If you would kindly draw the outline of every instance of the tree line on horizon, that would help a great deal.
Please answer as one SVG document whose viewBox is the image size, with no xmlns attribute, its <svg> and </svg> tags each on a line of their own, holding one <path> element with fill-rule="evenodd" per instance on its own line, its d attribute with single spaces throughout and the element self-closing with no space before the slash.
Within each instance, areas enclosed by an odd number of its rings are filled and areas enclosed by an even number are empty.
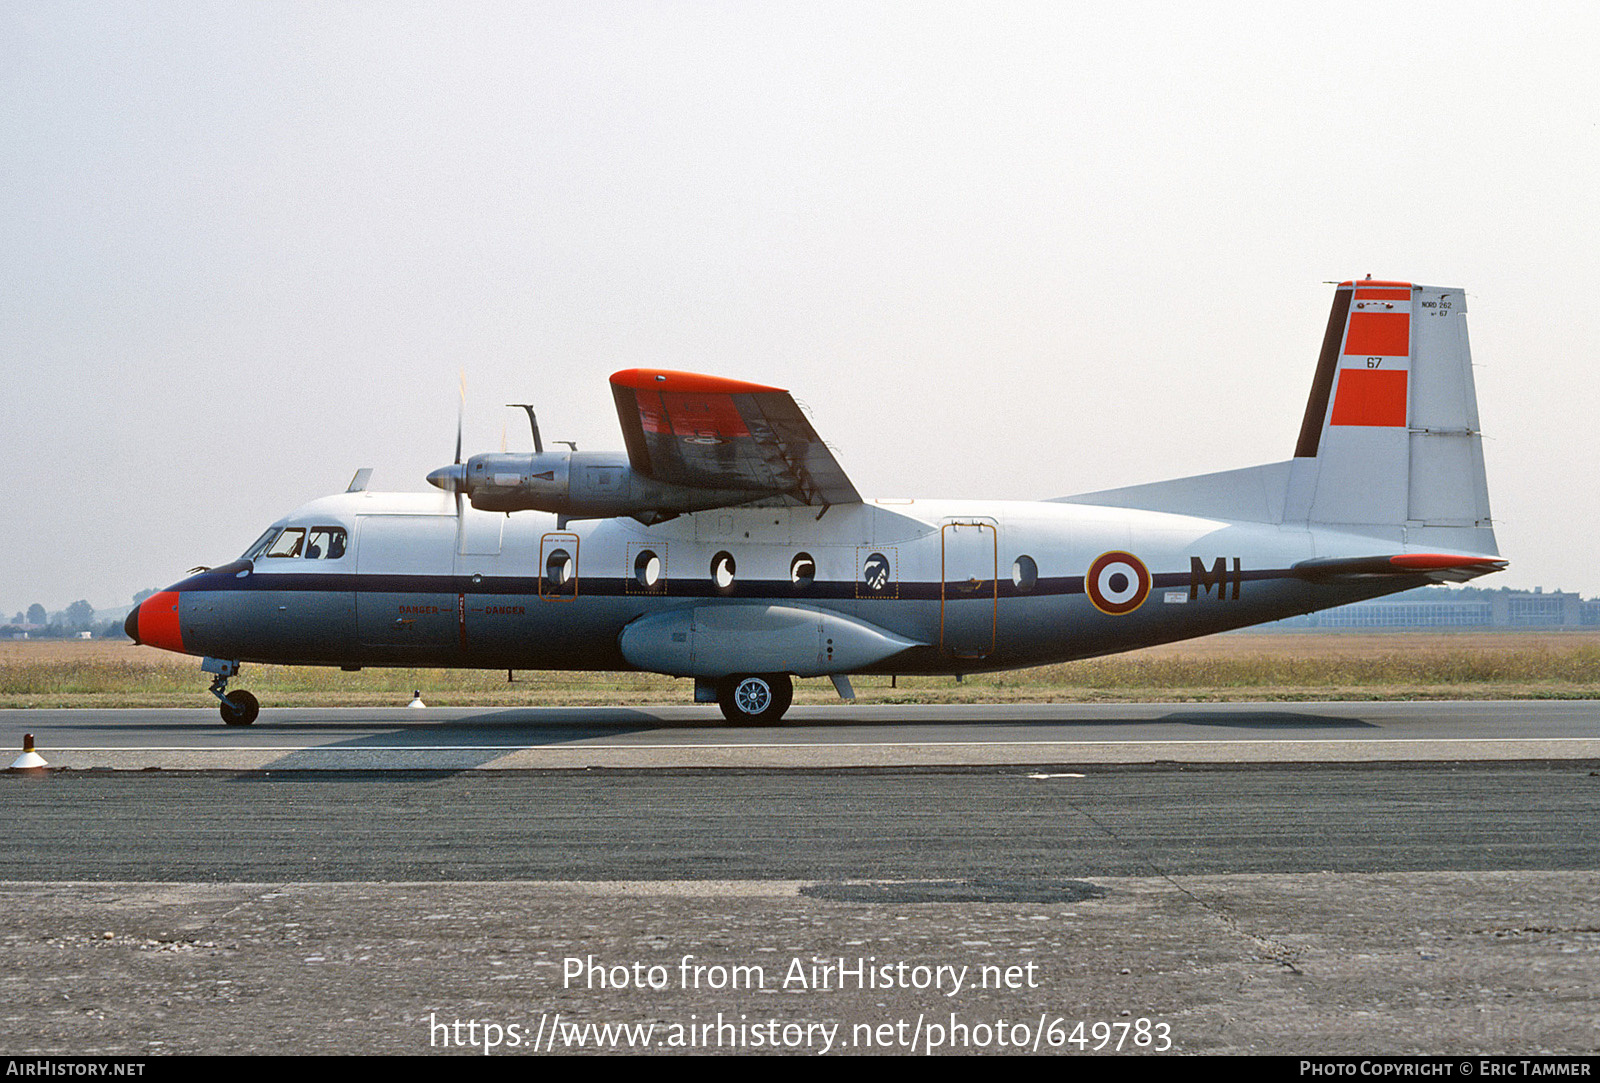
<svg viewBox="0 0 1600 1083">
<path fill-rule="evenodd" d="M 79 599 L 60 611 L 50 612 L 40 603 L 33 603 L 24 611 L 18 611 L 9 621 L 0 625 L 0 638 L 75 638 L 88 631 L 94 638 L 126 638 L 123 619 L 119 617 L 96 621 L 94 607 L 85 599 Z M 133 599 L 134 606 L 156 593 L 155 589 L 138 592 Z"/>
</svg>

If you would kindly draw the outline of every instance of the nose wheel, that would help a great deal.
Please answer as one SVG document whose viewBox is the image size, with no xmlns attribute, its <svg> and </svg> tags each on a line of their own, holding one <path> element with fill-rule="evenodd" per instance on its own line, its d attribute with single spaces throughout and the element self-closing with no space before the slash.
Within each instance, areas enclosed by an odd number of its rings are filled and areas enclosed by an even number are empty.
<svg viewBox="0 0 1600 1083">
<path fill-rule="evenodd" d="M 246 690 L 237 690 L 220 697 L 220 711 L 223 721 L 230 726 L 248 726 L 255 721 L 259 713 L 259 704 L 257 698 Z"/>
<path fill-rule="evenodd" d="M 217 659 L 208 657 L 202 660 L 202 670 L 214 674 L 209 690 L 218 699 L 221 717 L 225 724 L 231 726 L 248 726 L 255 721 L 259 713 L 259 703 L 255 696 L 245 690 L 225 691 L 229 680 L 238 674 L 239 666 L 238 661 Z"/>
<path fill-rule="evenodd" d="M 738 675 L 722 679 L 718 684 L 718 703 L 725 717 L 732 724 L 761 726 L 777 724 L 791 704 L 793 692 L 792 679 L 786 674 L 755 674 L 751 675 Z"/>
</svg>

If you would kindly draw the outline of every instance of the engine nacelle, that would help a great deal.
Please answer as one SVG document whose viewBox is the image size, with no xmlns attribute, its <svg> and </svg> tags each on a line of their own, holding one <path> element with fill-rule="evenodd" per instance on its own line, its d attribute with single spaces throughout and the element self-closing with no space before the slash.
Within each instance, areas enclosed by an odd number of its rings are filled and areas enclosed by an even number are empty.
<svg viewBox="0 0 1600 1083">
<path fill-rule="evenodd" d="M 531 454 L 496 453 L 473 456 L 461 469 L 460 487 L 477 510 L 496 512 L 535 510 L 559 514 L 571 520 L 631 516 L 647 524 L 662 521 L 684 513 L 744 503 L 764 495 L 740 490 L 700 489 L 662 483 L 635 472 L 624 454 L 605 452 L 548 451 Z"/>
</svg>

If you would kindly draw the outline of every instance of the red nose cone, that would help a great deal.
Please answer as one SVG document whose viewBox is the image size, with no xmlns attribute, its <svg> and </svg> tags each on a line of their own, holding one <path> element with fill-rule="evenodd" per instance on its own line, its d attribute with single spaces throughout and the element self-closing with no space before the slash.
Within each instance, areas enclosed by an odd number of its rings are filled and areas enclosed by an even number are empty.
<svg viewBox="0 0 1600 1083">
<path fill-rule="evenodd" d="M 179 593 L 175 591 L 164 591 L 147 598 L 135 611 L 137 634 L 133 637 L 140 643 L 180 653 L 185 653 L 179 623 Z"/>
</svg>

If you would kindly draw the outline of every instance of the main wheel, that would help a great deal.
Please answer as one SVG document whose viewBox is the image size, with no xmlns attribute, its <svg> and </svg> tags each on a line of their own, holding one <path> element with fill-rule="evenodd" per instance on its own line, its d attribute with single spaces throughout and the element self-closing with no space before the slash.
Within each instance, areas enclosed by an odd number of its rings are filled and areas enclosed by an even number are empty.
<svg viewBox="0 0 1600 1083">
<path fill-rule="evenodd" d="M 220 711 L 223 721 L 230 726 L 248 726 L 255 721 L 259 713 L 259 702 L 250 692 L 243 690 L 237 690 L 225 695 L 220 702 Z"/>
<path fill-rule="evenodd" d="M 759 674 L 728 677 L 719 682 L 719 705 L 726 719 L 737 725 L 772 725 L 777 724 L 792 703 L 793 681 L 787 674 Z"/>
</svg>

